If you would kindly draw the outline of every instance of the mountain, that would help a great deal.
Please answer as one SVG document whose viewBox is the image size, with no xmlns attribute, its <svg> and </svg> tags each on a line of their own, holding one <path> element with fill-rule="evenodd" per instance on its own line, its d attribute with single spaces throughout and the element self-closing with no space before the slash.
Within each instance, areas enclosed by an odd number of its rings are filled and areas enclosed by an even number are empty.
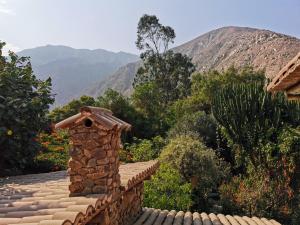
<svg viewBox="0 0 300 225">
<path fill-rule="evenodd" d="M 98 82 L 116 72 L 118 68 L 127 64 L 138 60 L 138 56 L 129 53 L 121 52 L 116 53 L 100 49 L 93 50 L 83 49 L 76 49 L 65 46 L 60 46 L 48 45 L 44 46 L 25 50 L 16 53 L 20 56 L 30 56 L 34 72 L 39 79 L 45 79 L 50 76 L 52 79 L 52 85 L 53 93 L 56 94 L 55 99 L 55 106 L 62 105 L 67 103 L 74 98 L 81 96 L 85 90 L 94 85 L 95 82 Z"/>
<path fill-rule="evenodd" d="M 111 88 L 120 92 L 125 95 L 129 96 L 132 92 L 132 85 L 134 77 L 138 69 L 142 64 L 141 61 L 137 61 L 139 62 L 133 62 L 119 68 L 115 73 L 110 76 L 99 82 L 89 89 L 86 90 L 86 94 L 95 97 L 101 95 L 109 88 Z"/>
<path fill-rule="evenodd" d="M 284 65 L 296 55 L 300 50 L 300 40 L 294 37 L 265 30 L 243 27 L 236 27 L 231 26 L 217 29 L 204 34 L 192 40 L 173 49 L 175 52 L 179 52 L 188 55 L 196 66 L 198 71 L 206 71 L 212 69 L 220 70 L 225 69 L 233 65 L 238 68 L 243 66 L 250 65 L 257 69 L 265 69 L 267 76 L 270 78 L 274 77 Z M 103 93 L 108 88 L 112 88 L 123 93 L 128 94 L 132 92 L 132 84 L 135 73 L 141 62 L 127 64 L 112 75 L 101 81 L 86 93 L 96 96 Z"/>
</svg>

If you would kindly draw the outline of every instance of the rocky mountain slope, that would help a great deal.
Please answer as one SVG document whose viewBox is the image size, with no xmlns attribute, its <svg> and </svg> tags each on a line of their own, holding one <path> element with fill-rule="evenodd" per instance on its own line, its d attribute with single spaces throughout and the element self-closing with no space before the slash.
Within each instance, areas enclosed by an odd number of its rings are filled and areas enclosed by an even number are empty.
<svg viewBox="0 0 300 225">
<path fill-rule="evenodd" d="M 300 39 L 266 30 L 242 27 L 224 27 L 209 32 L 173 49 L 189 56 L 197 67 L 197 71 L 204 71 L 212 69 L 222 70 L 230 66 L 241 67 L 246 65 L 250 65 L 258 69 L 265 69 L 268 77 L 273 78 L 279 70 L 300 51 Z M 133 90 L 131 85 L 136 71 L 140 62 L 135 64 L 131 63 L 121 68 L 115 73 L 97 84 L 92 89 L 87 91 L 87 93 L 96 96 L 103 93 L 108 88 L 112 88 L 123 93 L 128 94 Z"/>
<path fill-rule="evenodd" d="M 74 98 L 81 96 L 87 88 L 92 86 L 96 82 L 98 82 L 117 71 L 118 68 L 127 64 L 138 60 L 138 56 L 123 52 L 116 53 L 100 49 L 93 50 L 83 49 L 76 49 L 65 46 L 60 46 L 46 45 L 48 46 L 39 47 L 31 49 L 27 49 L 17 53 L 19 56 L 30 56 L 33 69 L 38 78 L 45 79 L 50 76 L 52 79 L 53 93 L 56 94 L 55 99 L 55 106 L 62 105 L 67 103 Z"/>
</svg>

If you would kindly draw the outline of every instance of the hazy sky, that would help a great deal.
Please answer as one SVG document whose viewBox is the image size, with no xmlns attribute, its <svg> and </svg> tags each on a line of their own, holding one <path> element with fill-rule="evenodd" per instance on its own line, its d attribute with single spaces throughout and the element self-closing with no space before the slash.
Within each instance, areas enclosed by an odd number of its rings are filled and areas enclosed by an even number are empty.
<svg viewBox="0 0 300 225">
<path fill-rule="evenodd" d="M 8 47 L 14 50 L 19 50 L 49 44 L 55 44 L 66 45 L 77 48 L 87 48 L 91 49 L 100 48 L 115 51 L 124 51 L 138 53 L 135 46 L 137 21 L 144 13 L 157 15 L 162 23 L 173 27 L 177 35 L 175 45 L 183 43 L 213 29 L 229 25 L 262 28 L 291 35 L 300 38 L 300 0 L 0 0 L 0 39 L 8 43 Z"/>
</svg>

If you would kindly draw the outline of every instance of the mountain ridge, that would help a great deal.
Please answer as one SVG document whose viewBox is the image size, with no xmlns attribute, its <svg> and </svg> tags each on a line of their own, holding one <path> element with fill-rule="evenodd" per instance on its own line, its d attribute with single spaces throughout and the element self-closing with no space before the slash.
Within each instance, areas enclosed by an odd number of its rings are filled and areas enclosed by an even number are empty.
<svg viewBox="0 0 300 225">
<path fill-rule="evenodd" d="M 30 56 L 31 61 L 34 72 L 39 79 L 45 79 L 50 76 L 52 79 L 52 86 L 53 94 L 55 94 L 55 103 L 53 107 L 62 105 L 67 103 L 73 99 L 79 97 L 84 94 L 84 90 L 115 72 L 119 67 L 138 60 L 138 56 L 133 54 L 120 51 L 121 52 L 113 52 L 103 49 L 77 49 L 62 45 L 47 45 L 45 46 L 40 46 L 35 48 L 23 50 L 17 53 L 20 56 Z"/>
<path fill-rule="evenodd" d="M 298 38 L 263 29 L 247 27 L 228 26 L 212 30 L 172 49 L 176 52 L 188 55 L 196 66 L 198 72 L 201 72 L 214 69 L 218 70 L 222 70 L 232 66 L 239 68 L 245 66 L 252 66 L 256 69 L 265 69 L 268 79 L 274 77 L 279 70 L 300 51 L 300 41 Z M 132 83 L 137 69 L 141 62 L 136 62 L 135 65 L 129 64 L 122 67 L 113 74 L 95 85 L 85 93 L 93 96 L 97 96 L 103 94 L 107 88 L 112 88 L 127 95 L 132 92 Z"/>
</svg>

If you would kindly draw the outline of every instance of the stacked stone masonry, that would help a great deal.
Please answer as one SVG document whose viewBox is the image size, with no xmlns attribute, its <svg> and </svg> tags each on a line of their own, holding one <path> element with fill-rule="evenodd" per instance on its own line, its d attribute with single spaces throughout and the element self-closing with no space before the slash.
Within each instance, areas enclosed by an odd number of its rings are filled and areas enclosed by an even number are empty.
<svg viewBox="0 0 300 225">
<path fill-rule="evenodd" d="M 80 124 L 71 128 L 69 132 L 71 141 L 69 168 L 70 179 L 71 183 L 70 187 L 70 191 L 73 195 L 98 194 L 107 194 L 119 191 L 120 183 L 118 150 L 120 145 L 120 140 L 121 130 L 116 128 L 108 130 L 103 127 L 96 124 L 90 128 Z"/>
</svg>

